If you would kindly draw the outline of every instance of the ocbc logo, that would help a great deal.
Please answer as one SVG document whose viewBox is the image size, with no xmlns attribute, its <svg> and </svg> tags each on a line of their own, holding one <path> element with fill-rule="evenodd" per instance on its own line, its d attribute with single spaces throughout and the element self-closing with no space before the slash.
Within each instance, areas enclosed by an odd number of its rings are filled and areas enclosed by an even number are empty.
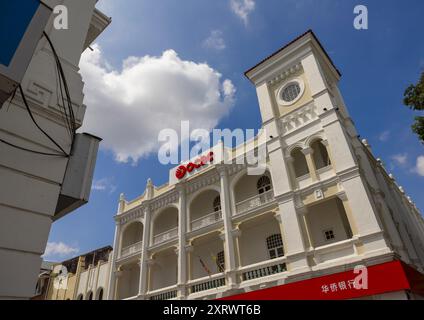
<svg viewBox="0 0 424 320">
<path fill-rule="evenodd" d="M 213 162 L 214 158 L 214 154 L 215 153 L 211 152 L 209 154 L 201 157 L 195 161 L 190 163 L 186 165 L 182 165 L 177 169 L 175 174 L 176 178 L 180 180 L 184 178 L 187 174 L 187 173 L 191 173 L 195 170 L 200 168 L 208 164 Z"/>
</svg>

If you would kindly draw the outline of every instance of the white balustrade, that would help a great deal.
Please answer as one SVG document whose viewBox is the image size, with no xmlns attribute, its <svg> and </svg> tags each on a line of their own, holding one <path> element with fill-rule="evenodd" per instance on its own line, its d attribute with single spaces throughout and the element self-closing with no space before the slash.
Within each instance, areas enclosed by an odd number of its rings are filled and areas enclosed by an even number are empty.
<svg viewBox="0 0 424 320">
<path fill-rule="evenodd" d="M 191 230 L 193 231 L 198 230 L 213 224 L 222 220 L 222 213 L 221 211 L 217 211 L 202 217 L 191 222 Z"/>
<path fill-rule="evenodd" d="M 120 258 L 122 258 L 141 252 L 143 247 L 142 242 L 138 242 L 138 243 L 133 244 L 122 249 L 121 252 Z"/>
<path fill-rule="evenodd" d="M 250 210 L 256 208 L 260 207 L 273 201 L 274 199 L 274 195 L 273 190 L 270 190 L 269 192 L 263 193 L 242 201 L 236 204 L 236 214 L 241 214 Z"/>
<path fill-rule="evenodd" d="M 159 244 L 170 240 L 175 239 L 178 237 L 178 227 L 175 228 L 154 236 L 154 244 Z"/>
</svg>

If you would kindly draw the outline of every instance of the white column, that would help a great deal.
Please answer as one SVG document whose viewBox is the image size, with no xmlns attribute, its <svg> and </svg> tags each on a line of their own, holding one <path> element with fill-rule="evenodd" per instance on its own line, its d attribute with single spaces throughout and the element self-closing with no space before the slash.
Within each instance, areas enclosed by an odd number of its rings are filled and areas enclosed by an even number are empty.
<svg viewBox="0 0 424 320">
<path fill-rule="evenodd" d="M 307 256 L 305 248 L 305 244 L 300 220 L 302 212 L 298 213 L 292 194 L 288 196 L 277 199 L 279 203 L 279 212 L 276 214 L 280 215 L 279 221 L 281 221 L 281 227 L 283 235 L 283 239 L 285 254 L 288 260 L 288 267 L 291 273 L 299 273 L 311 270 L 307 261 Z"/>
<path fill-rule="evenodd" d="M 185 248 L 186 248 L 187 217 L 186 202 L 186 191 L 184 185 L 178 185 L 177 189 L 179 193 L 179 208 L 178 231 L 178 240 L 179 244 L 178 253 L 178 295 L 180 299 L 184 299 L 187 294 L 186 290 L 187 278 L 187 256 Z"/>
<path fill-rule="evenodd" d="M 115 298 L 116 282 L 115 271 L 116 273 L 116 268 L 115 264 L 118 257 L 119 251 L 119 240 L 121 232 L 121 226 L 119 221 L 116 221 L 115 232 L 112 257 L 110 272 L 109 277 L 109 284 L 107 300 L 114 300 Z"/>
<path fill-rule="evenodd" d="M 148 203 L 144 211 L 143 239 L 140 268 L 139 294 L 139 299 L 144 299 L 148 289 L 147 286 L 148 267 L 147 263 L 148 257 L 148 249 L 150 244 L 149 242 L 150 238 L 150 234 L 151 214 L 150 207 Z"/>
<path fill-rule="evenodd" d="M 290 181 L 293 179 L 290 179 L 291 175 L 289 167 L 284 156 L 284 153 L 282 149 L 280 140 L 268 144 L 268 153 L 270 161 L 270 169 L 273 187 L 274 195 L 277 196 L 281 195 L 286 194 L 292 191 L 294 186 L 296 185 L 296 181 Z M 290 160 L 290 158 L 287 159 Z M 294 175 L 294 169 L 293 172 Z"/>
<path fill-rule="evenodd" d="M 304 149 L 303 148 L 302 152 L 305 156 L 305 157 L 310 175 L 313 182 L 317 181 L 318 179 L 315 163 L 313 157 L 314 150 L 311 148 L 309 147 Z"/>
<path fill-rule="evenodd" d="M 230 198 L 229 183 L 228 174 L 227 170 L 225 166 L 221 166 L 216 168 L 220 175 L 220 179 L 221 191 L 220 195 L 221 201 L 221 206 L 224 223 L 224 251 L 225 255 L 226 275 L 227 287 L 233 288 L 237 285 L 236 272 L 236 266 L 235 251 L 233 233 L 232 218 L 232 214 Z"/>
<path fill-rule="evenodd" d="M 320 115 L 321 122 L 325 132 L 329 146 L 331 149 L 332 165 L 336 172 L 337 173 L 341 173 L 347 170 L 357 166 L 357 162 L 347 134 L 342 125 L 341 120 L 336 109 L 332 109 L 327 112 Z"/>
</svg>

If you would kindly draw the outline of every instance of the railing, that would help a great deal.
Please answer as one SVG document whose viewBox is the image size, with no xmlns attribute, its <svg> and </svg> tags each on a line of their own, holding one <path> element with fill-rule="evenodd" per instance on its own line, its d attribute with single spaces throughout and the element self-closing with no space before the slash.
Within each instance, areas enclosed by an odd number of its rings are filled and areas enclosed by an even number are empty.
<svg viewBox="0 0 424 320">
<path fill-rule="evenodd" d="M 276 259 L 244 267 L 239 270 L 242 276 L 242 281 L 246 281 L 255 279 L 269 276 L 285 272 L 287 271 L 286 262 L 286 257 L 282 257 Z"/>
<path fill-rule="evenodd" d="M 191 230 L 194 231 L 206 227 L 215 223 L 222 220 L 222 211 L 217 211 L 202 217 L 191 222 Z"/>
<path fill-rule="evenodd" d="M 122 249 L 121 251 L 120 258 L 123 258 L 136 253 L 141 252 L 143 247 L 142 242 L 138 242 L 138 243 L 133 244 Z"/>
<path fill-rule="evenodd" d="M 189 282 L 190 290 L 191 294 L 209 290 L 214 289 L 225 286 L 226 284 L 225 277 L 222 272 L 221 274 L 212 275 L 214 276 L 199 279 L 192 281 Z"/>
<path fill-rule="evenodd" d="M 337 242 L 327 245 L 315 248 L 311 248 L 308 253 L 313 255 L 314 259 L 317 264 L 346 257 L 357 255 L 356 243 L 358 242 L 357 237 Z"/>
<path fill-rule="evenodd" d="M 175 285 L 170 287 L 164 288 L 150 292 L 149 295 L 149 300 L 169 300 L 177 298 L 178 292 Z"/>
<path fill-rule="evenodd" d="M 236 212 L 237 214 L 241 214 L 250 210 L 261 206 L 273 201 L 274 197 L 274 195 L 273 190 L 271 190 L 267 192 L 250 198 L 242 201 L 236 204 Z"/>
<path fill-rule="evenodd" d="M 169 240 L 177 238 L 178 234 L 178 227 L 175 228 L 160 234 L 156 235 L 155 235 L 153 240 L 154 244 L 157 244 L 165 242 Z"/>
</svg>

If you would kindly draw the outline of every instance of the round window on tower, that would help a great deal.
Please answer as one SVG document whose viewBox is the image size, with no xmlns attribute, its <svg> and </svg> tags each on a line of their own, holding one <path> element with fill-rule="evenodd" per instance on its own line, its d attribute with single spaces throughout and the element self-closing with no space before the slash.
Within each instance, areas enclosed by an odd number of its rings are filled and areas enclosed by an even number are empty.
<svg viewBox="0 0 424 320">
<path fill-rule="evenodd" d="M 303 81 L 299 80 L 296 79 L 289 82 L 282 86 L 282 87 L 279 92 L 278 97 L 279 103 L 286 106 L 291 105 L 295 103 L 302 97 L 304 90 L 304 86 Z"/>
<path fill-rule="evenodd" d="M 282 97 L 284 101 L 290 103 L 294 101 L 299 95 L 301 91 L 300 86 L 296 81 L 295 83 L 291 83 L 284 89 L 282 93 Z"/>
</svg>

